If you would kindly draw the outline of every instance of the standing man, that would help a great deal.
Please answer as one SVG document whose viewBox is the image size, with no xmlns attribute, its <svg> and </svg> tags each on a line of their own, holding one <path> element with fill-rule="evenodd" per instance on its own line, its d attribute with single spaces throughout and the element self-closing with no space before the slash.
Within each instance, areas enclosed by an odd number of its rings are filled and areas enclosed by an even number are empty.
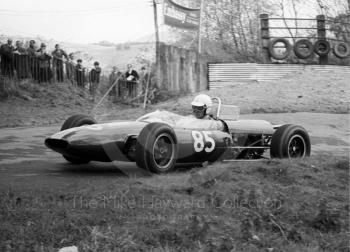
<svg viewBox="0 0 350 252">
<path fill-rule="evenodd" d="M 28 77 L 29 69 L 29 60 L 27 51 L 23 46 L 23 42 L 18 40 L 17 42 L 16 40 L 16 47 L 14 51 L 14 69 L 16 70 L 16 74 L 18 79 L 24 79 Z"/>
<path fill-rule="evenodd" d="M 142 66 L 141 69 L 139 81 L 140 81 L 140 85 L 138 93 L 140 94 L 144 94 L 145 93 L 147 81 L 148 73 L 146 73 L 146 67 L 144 66 Z"/>
<path fill-rule="evenodd" d="M 125 74 L 126 82 L 129 93 L 129 98 L 133 98 L 137 96 L 137 82 L 139 78 L 139 76 L 137 72 L 133 68 L 132 64 L 128 64 L 127 67 L 128 70 L 127 70 Z"/>
<path fill-rule="evenodd" d="M 102 70 L 100 66 L 99 67 L 99 62 L 95 61 L 97 62 L 94 62 L 94 67 L 90 72 L 90 94 L 92 97 L 92 101 L 94 101 L 99 82 L 100 82 L 100 75 Z"/>
<path fill-rule="evenodd" d="M 36 52 L 38 53 L 39 67 L 39 82 L 48 82 L 52 77 L 51 66 L 50 61 L 52 57 L 47 53 L 46 49 L 46 45 L 43 43 L 41 43 L 40 49 Z"/>
<path fill-rule="evenodd" d="M 85 85 L 85 69 L 82 64 L 82 59 L 78 59 L 77 61 L 77 65 L 75 67 L 75 79 L 78 87 L 79 87 L 83 88 Z"/>
<path fill-rule="evenodd" d="M 122 74 L 118 69 L 118 67 L 117 66 L 113 66 L 112 71 L 109 76 L 109 87 L 111 87 L 114 83 Z M 112 102 L 116 102 L 117 99 L 117 95 L 119 95 L 119 86 L 117 83 L 112 89 L 109 94 L 109 99 L 113 98 L 112 99 Z"/>
<path fill-rule="evenodd" d="M 38 80 L 39 78 L 39 66 L 37 56 L 37 51 L 34 40 L 30 40 L 29 45 L 29 46 L 27 49 L 27 53 L 29 57 L 29 64 L 30 68 L 31 76 L 34 80 Z"/>
<path fill-rule="evenodd" d="M 68 59 L 68 57 L 65 51 L 61 49 L 60 48 L 59 44 L 57 44 L 55 45 L 55 49 L 52 53 L 53 61 L 53 67 L 55 70 L 56 78 L 57 82 L 63 82 L 63 55 L 67 61 Z"/>
<path fill-rule="evenodd" d="M 12 78 L 14 74 L 14 66 L 13 57 L 14 47 L 12 44 L 12 39 L 9 38 L 7 41 L 7 44 L 5 44 L 1 45 L 0 49 L 1 61 L 1 71 L 2 75 Z"/>
<path fill-rule="evenodd" d="M 66 63 L 66 73 L 68 81 L 72 84 L 74 84 L 74 79 L 75 79 L 74 77 L 75 67 L 73 59 L 74 61 L 74 54 L 72 53 L 71 52 L 68 56 L 68 61 Z"/>
</svg>

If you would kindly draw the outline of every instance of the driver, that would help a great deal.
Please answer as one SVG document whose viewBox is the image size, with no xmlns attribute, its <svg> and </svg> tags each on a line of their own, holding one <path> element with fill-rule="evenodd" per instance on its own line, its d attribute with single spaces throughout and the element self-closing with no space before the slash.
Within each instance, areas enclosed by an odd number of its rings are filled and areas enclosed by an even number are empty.
<svg viewBox="0 0 350 252">
<path fill-rule="evenodd" d="M 193 115 L 198 119 L 208 119 L 210 118 L 209 114 L 212 106 L 212 100 L 209 95 L 203 94 L 198 94 L 191 103 L 192 107 Z"/>
</svg>

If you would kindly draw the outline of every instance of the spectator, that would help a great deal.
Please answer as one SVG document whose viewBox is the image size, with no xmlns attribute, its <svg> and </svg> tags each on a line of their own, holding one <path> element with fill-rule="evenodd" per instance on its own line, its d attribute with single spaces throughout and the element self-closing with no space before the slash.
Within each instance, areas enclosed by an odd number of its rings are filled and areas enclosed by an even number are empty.
<svg viewBox="0 0 350 252">
<path fill-rule="evenodd" d="M 109 87 L 111 87 L 117 79 L 121 77 L 122 73 L 119 71 L 117 66 L 113 66 L 112 71 L 109 76 Z M 112 102 L 116 102 L 117 98 L 117 92 L 118 94 L 120 93 L 116 91 L 118 91 L 119 85 L 115 85 L 112 89 L 109 94 L 109 99 L 112 99 Z"/>
<path fill-rule="evenodd" d="M 125 75 L 126 81 L 126 85 L 128 90 L 128 94 L 130 98 L 133 98 L 137 96 L 137 87 L 136 87 L 139 77 L 138 73 L 134 70 L 132 64 L 128 64 L 127 67 L 128 70 L 126 71 Z"/>
<path fill-rule="evenodd" d="M 1 59 L 1 63 L 0 67 L 2 75 L 12 78 L 14 73 L 13 60 L 13 56 L 14 48 L 12 44 L 12 39 L 9 38 L 7 41 L 7 44 L 5 44 L 1 45 L 0 50 Z"/>
<path fill-rule="evenodd" d="M 140 76 L 139 74 L 140 79 L 139 77 L 140 83 L 140 88 L 141 90 L 139 92 L 140 94 L 144 94 L 146 89 L 147 84 L 148 74 L 146 71 L 146 67 L 144 65 L 142 68 L 141 66 Z"/>
<path fill-rule="evenodd" d="M 55 69 L 56 79 L 59 82 L 63 82 L 63 55 L 68 61 L 68 57 L 65 51 L 61 49 L 60 48 L 59 44 L 57 44 L 55 45 L 55 49 L 52 53 L 53 61 L 53 68 Z"/>
<path fill-rule="evenodd" d="M 23 42 L 18 40 L 17 42 L 16 40 L 16 48 L 14 49 L 14 53 L 20 54 L 20 55 L 24 54 L 28 54 L 27 53 L 26 49 L 23 47 Z"/>
<path fill-rule="evenodd" d="M 82 60 L 80 59 L 77 60 L 77 65 L 75 67 L 75 77 L 78 88 L 79 87 L 83 88 L 85 85 L 85 69 L 82 64 Z"/>
<path fill-rule="evenodd" d="M 29 74 L 29 57 L 27 51 L 23 46 L 23 42 L 21 41 L 16 41 L 16 47 L 14 50 L 14 69 L 16 70 L 17 78 L 19 79 L 23 79 L 28 78 Z"/>
<path fill-rule="evenodd" d="M 52 57 L 47 53 L 46 49 L 46 45 L 43 43 L 42 42 L 40 48 L 37 52 L 38 53 L 39 67 L 39 83 L 41 82 L 45 82 L 49 81 L 52 77 L 52 74 L 50 66 L 50 61 Z"/>
<path fill-rule="evenodd" d="M 73 84 L 74 84 L 74 80 L 75 65 L 73 59 L 74 61 L 74 54 L 72 53 L 71 52 L 68 56 L 68 61 L 66 63 L 66 71 L 67 79 Z"/>
<path fill-rule="evenodd" d="M 94 62 L 94 67 L 90 72 L 90 94 L 92 97 L 92 101 L 94 101 L 98 85 L 100 81 L 101 67 L 100 69 L 99 62 L 95 61 L 97 62 Z"/>
<path fill-rule="evenodd" d="M 154 74 L 154 72 L 146 72 L 146 68 L 144 67 L 141 68 L 140 80 L 142 88 L 142 92 L 145 96 L 146 94 L 146 89 L 148 89 L 147 92 L 147 103 L 156 103 L 156 101 L 159 91 L 157 84 L 156 78 Z"/>
<path fill-rule="evenodd" d="M 35 46 L 35 41 L 30 39 L 29 46 L 27 49 L 27 53 L 29 58 L 29 64 L 31 75 L 34 80 L 38 80 L 39 78 L 39 62 L 37 58 L 37 50 Z"/>
</svg>

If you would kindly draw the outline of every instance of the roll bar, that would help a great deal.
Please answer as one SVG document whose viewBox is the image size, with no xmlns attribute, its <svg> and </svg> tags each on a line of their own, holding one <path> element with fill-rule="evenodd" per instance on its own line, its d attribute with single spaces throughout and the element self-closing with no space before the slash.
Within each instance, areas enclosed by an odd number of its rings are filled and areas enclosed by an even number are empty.
<svg viewBox="0 0 350 252">
<path fill-rule="evenodd" d="M 216 101 L 218 104 L 217 113 L 216 114 L 216 118 L 219 118 L 221 107 L 221 103 L 222 105 L 221 99 L 218 97 L 214 97 L 213 96 L 212 101 Z"/>
</svg>

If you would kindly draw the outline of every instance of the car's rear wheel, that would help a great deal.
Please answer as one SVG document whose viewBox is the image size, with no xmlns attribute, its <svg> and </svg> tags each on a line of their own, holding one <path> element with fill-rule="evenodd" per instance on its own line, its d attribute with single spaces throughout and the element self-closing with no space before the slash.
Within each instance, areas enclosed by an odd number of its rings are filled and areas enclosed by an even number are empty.
<svg viewBox="0 0 350 252">
<path fill-rule="evenodd" d="M 150 123 L 143 128 L 138 137 L 136 147 L 136 162 L 138 166 L 146 170 L 156 173 L 166 173 L 174 170 L 177 156 L 177 141 L 175 133 L 173 129 L 169 125 L 161 123 Z"/>
<path fill-rule="evenodd" d="M 310 140 L 309 136 L 307 132 L 303 127 L 296 125 L 291 124 L 287 124 L 282 126 L 276 130 L 272 137 L 271 142 L 270 154 L 272 158 L 301 158 L 305 157 L 310 156 L 311 148 Z"/>
<path fill-rule="evenodd" d="M 85 125 L 90 125 L 95 124 L 97 123 L 95 119 L 90 116 L 81 114 L 77 114 L 70 117 L 65 121 L 61 128 L 61 131 L 71 128 L 77 127 Z M 90 160 L 81 158 L 64 155 L 62 156 L 69 162 L 75 164 L 85 164 L 90 162 Z"/>
</svg>

